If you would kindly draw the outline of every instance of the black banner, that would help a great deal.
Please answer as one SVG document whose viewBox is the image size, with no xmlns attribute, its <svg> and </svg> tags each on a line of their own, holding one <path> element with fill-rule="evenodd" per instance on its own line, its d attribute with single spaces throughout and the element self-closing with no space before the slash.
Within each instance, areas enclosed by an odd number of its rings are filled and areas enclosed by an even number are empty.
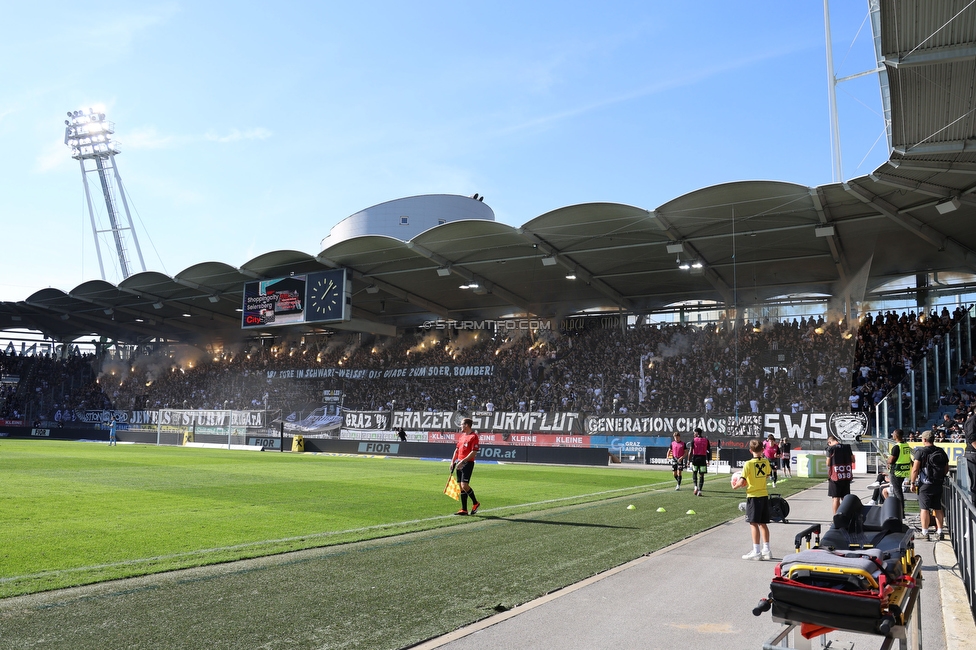
<svg viewBox="0 0 976 650">
<path fill-rule="evenodd" d="M 496 411 L 492 412 L 472 412 L 473 430 L 480 432 L 517 432 L 540 433 L 582 433 L 582 421 L 580 412 L 507 412 Z"/>
<path fill-rule="evenodd" d="M 56 410 L 54 422 L 73 423 L 106 424 L 114 417 L 121 425 L 154 427 L 159 424 L 168 425 L 173 424 L 219 426 L 231 426 L 257 428 L 264 426 L 264 411 L 242 411 L 206 409 L 192 410 L 176 410 L 172 409 L 152 410 Z M 160 412 L 164 413 L 162 424 L 160 420 Z"/>
<path fill-rule="evenodd" d="M 825 440 L 829 433 L 835 433 L 840 440 L 849 441 L 866 434 L 870 428 L 866 413 L 860 412 L 854 413 L 836 412 L 831 414 L 821 413 L 768 413 L 763 415 L 763 436 L 773 435 L 778 438 Z"/>
<path fill-rule="evenodd" d="M 430 412 L 394 411 L 392 415 L 392 427 L 418 431 L 440 431 L 444 430 L 455 431 L 459 430 L 462 416 L 452 411 Z"/>
<path fill-rule="evenodd" d="M 389 429 L 391 417 L 390 412 L 384 411 L 347 411 L 343 413 L 343 421 L 342 428 L 347 429 L 374 430 L 385 430 Z"/>
<path fill-rule="evenodd" d="M 696 427 L 700 427 L 708 434 L 728 435 L 735 425 L 735 417 L 726 415 L 704 416 L 700 414 L 661 414 L 659 415 L 632 415 L 586 416 L 584 423 L 585 433 L 592 435 L 612 434 L 617 435 L 670 435 L 675 432 L 692 432 Z"/>
<path fill-rule="evenodd" d="M 565 318 L 560 324 L 560 329 L 565 332 L 583 331 L 599 329 L 619 329 L 621 326 L 621 316 L 578 316 Z"/>
<path fill-rule="evenodd" d="M 448 364 L 444 365 L 423 365 L 381 370 L 373 369 L 338 368 L 314 368 L 283 370 L 267 370 L 267 379 L 333 379 L 331 378 L 358 380 L 412 378 L 425 378 L 444 379 L 482 377 L 493 377 L 495 373 L 495 365 L 467 365 Z"/>
<path fill-rule="evenodd" d="M 717 436 L 765 438 L 771 434 L 778 438 L 825 440 L 830 432 L 836 433 L 841 440 L 851 440 L 868 433 L 869 423 L 865 413 L 836 413 L 751 413 L 737 416 L 726 415 L 679 414 L 587 416 L 584 422 L 586 435 L 670 436 L 674 433 L 691 434 L 697 426 L 702 428 L 706 435 Z"/>
</svg>

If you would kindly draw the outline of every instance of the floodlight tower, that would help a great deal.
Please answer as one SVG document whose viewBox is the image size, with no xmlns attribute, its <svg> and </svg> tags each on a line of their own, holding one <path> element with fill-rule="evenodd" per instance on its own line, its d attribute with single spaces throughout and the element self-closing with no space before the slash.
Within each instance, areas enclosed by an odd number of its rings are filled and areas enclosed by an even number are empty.
<svg viewBox="0 0 976 650">
<path fill-rule="evenodd" d="M 131 274 L 127 253 L 126 239 L 130 236 L 142 271 L 146 269 L 114 156 L 120 152 L 119 143 L 112 138 L 114 134 L 114 123 L 106 120 L 106 114 L 90 108 L 67 112 L 64 143 L 71 148 L 71 157 L 79 161 L 92 230 L 102 279 L 106 280 L 99 239 L 101 233 L 112 233 L 118 257 L 122 279 L 128 278 Z M 99 228 L 94 210 L 88 183 L 88 173 L 97 172 L 105 203 L 109 228 Z M 117 206 L 120 199 L 128 225 L 120 224 Z M 94 166 L 90 168 L 87 161 L 93 161 Z"/>
</svg>

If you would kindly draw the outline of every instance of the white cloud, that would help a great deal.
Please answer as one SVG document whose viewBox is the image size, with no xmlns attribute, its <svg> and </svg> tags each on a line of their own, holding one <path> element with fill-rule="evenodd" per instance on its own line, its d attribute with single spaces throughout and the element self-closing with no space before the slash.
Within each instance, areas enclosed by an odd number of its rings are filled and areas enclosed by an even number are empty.
<svg viewBox="0 0 976 650">
<path fill-rule="evenodd" d="M 688 71 L 677 76 L 660 79 L 650 84 L 620 94 L 520 122 L 498 130 L 497 135 L 505 135 L 531 129 L 547 128 L 550 124 L 573 118 L 619 104 L 693 85 L 714 77 L 729 73 L 738 69 L 748 67 L 760 62 L 780 57 L 796 49 L 792 47 L 765 51 L 737 59 L 730 59 L 712 66 Z"/>
<path fill-rule="evenodd" d="M 128 132 L 120 140 L 122 145 L 127 149 L 139 150 L 160 149 L 171 149 L 199 142 L 215 142 L 221 144 L 250 140 L 263 140 L 272 136 L 272 132 L 266 128 L 258 127 L 242 131 L 236 128 L 232 129 L 225 135 L 219 135 L 212 131 L 202 135 L 168 135 L 159 133 L 155 127 L 141 127 Z"/>
<path fill-rule="evenodd" d="M 231 130 L 229 134 L 223 136 L 219 136 L 211 132 L 205 136 L 206 140 L 222 143 L 236 142 L 242 140 L 263 140 L 271 137 L 272 133 L 271 131 L 262 127 L 258 127 L 242 131 L 235 128 Z"/>
</svg>

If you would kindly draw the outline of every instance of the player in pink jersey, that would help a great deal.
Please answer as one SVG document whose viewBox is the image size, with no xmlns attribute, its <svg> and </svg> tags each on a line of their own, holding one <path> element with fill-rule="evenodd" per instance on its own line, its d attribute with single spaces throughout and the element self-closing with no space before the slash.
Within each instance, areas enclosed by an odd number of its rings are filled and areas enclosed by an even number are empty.
<svg viewBox="0 0 976 650">
<path fill-rule="evenodd" d="M 707 466 L 708 460 L 711 450 L 709 441 L 700 427 L 696 427 L 694 431 L 694 436 L 690 448 L 690 462 L 692 469 L 694 492 L 697 496 L 703 496 L 702 492 Z"/>
<path fill-rule="evenodd" d="M 777 477 L 777 468 L 781 454 L 780 446 L 776 441 L 775 435 L 769 434 L 767 439 L 763 444 L 763 455 L 769 462 L 771 470 L 771 475 L 772 487 L 776 487 Z"/>
<path fill-rule="evenodd" d="M 674 477 L 676 481 L 675 491 L 680 489 L 682 478 L 682 472 L 686 465 L 688 449 L 688 445 L 681 440 L 680 433 L 675 432 L 670 446 L 668 452 L 667 457 L 671 462 Z"/>
</svg>

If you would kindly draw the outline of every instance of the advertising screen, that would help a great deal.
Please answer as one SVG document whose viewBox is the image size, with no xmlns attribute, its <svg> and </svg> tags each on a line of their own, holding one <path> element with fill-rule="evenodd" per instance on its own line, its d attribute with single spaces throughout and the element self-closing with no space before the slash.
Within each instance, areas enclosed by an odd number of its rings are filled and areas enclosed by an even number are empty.
<svg viewBox="0 0 976 650">
<path fill-rule="evenodd" d="M 242 328 L 278 326 L 311 322 L 334 322 L 349 319 L 349 302 L 344 269 L 333 270 L 245 283 L 243 294 L 242 317 Z"/>
</svg>

